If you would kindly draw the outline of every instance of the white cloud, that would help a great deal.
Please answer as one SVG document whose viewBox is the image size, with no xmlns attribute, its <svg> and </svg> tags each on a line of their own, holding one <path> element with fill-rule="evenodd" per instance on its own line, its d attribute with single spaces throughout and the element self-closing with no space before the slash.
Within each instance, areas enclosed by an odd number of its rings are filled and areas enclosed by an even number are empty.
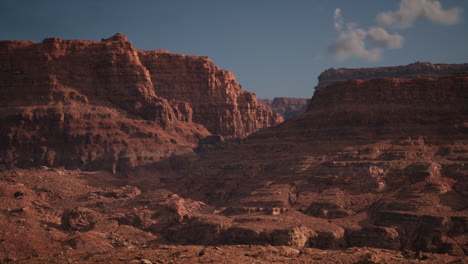
<svg viewBox="0 0 468 264">
<path fill-rule="evenodd" d="M 436 0 L 401 0 L 399 10 L 384 12 L 377 15 L 377 20 L 380 25 L 385 26 L 389 26 L 396 25 L 397 27 L 404 28 L 412 26 L 415 20 L 420 18 L 424 18 L 440 24 L 451 25 L 459 23 L 462 9 L 458 8 L 454 8 L 446 10 L 442 8 L 440 1 Z"/>
<path fill-rule="evenodd" d="M 372 49 L 367 49 L 365 43 L 367 32 L 361 29 L 354 29 L 343 32 L 341 32 L 339 37 L 334 44 L 329 47 L 329 51 L 334 54 L 337 59 L 342 60 L 348 59 L 353 57 L 363 59 L 370 61 L 377 61 L 381 59 L 381 49 L 376 48 Z"/>
<path fill-rule="evenodd" d="M 334 55 L 337 59 L 342 60 L 354 57 L 355 58 L 364 59 L 370 61 L 377 61 L 381 59 L 382 55 L 382 48 L 392 49 L 401 48 L 403 39 L 403 37 L 397 34 L 389 34 L 384 28 L 378 27 L 373 27 L 367 31 L 361 28 L 357 28 L 355 23 L 346 23 L 346 29 L 344 29 L 344 21 L 341 15 L 341 11 L 338 7 L 334 13 L 334 27 L 340 34 L 337 40 L 333 44 L 329 46 L 329 52 Z M 374 48 L 367 48 L 368 44 L 374 46 Z"/>
<path fill-rule="evenodd" d="M 367 33 L 367 35 L 366 40 L 370 43 L 376 46 L 388 49 L 398 49 L 402 47 L 403 39 L 402 35 L 396 34 L 389 34 L 384 28 L 380 27 L 371 27 Z"/>
<path fill-rule="evenodd" d="M 342 16 L 341 15 L 341 10 L 340 8 L 336 8 L 334 14 L 334 26 L 337 31 L 341 31 L 343 27 L 344 21 Z"/>
<path fill-rule="evenodd" d="M 339 37 L 333 44 L 329 46 L 328 51 L 341 61 L 352 57 L 371 61 L 377 61 L 381 59 L 384 49 L 397 49 L 402 48 L 404 37 L 397 33 L 390 34 L 385 27 L 395 26 L 399 28 L 403 28 L 411 26 L 416 19 L 423 18 L 442 24 L 449 25 L 459 23 L 462 9 L 455 8 L 444 10 L 438 0 L 401 0 L 399 10 L 384 12 L 377 15 L 377 21 L 382 26 L 376 26 L 370 27 L 367 31 L 361 28 L 357 28 L 356 23 L 344 23 L 340 8 L 335 9 L 333 17 L 335 30 L 339 33 Z"/>
</svg>

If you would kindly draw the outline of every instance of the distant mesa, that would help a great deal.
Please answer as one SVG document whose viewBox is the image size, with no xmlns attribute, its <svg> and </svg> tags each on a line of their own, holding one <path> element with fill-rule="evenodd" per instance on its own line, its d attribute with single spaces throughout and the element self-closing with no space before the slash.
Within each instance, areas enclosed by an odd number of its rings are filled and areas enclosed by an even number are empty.
<svg viewBox="0 0 468 264">
<path fill-rule="evenodd" d="M 318 78 L 319 82 L 315 89 L 317 90 L 329 85 L 331 83 L 353 79 L 366 80 L 378 78 L 398 78 L 405 79 L 428 78 L 435 78 L 441 76 L 448 75 L 468 71 L 468 63 L 460 64 L 434 64 L 427 62 L 417 62 L 403 66 L 383 67 L 371 68 L 356 68 L 352 69 L 342 68 L 337 69 L 331 68 L 321 73 Z"/>
<path fill-rule="evenodd" d="M 464 138 L 466 131 L 463 124 L 466 119 L 466 98 L 465 94 L 468 86 L 466 74 L 460 73 L 452 75 L 430 78 L 409 79 L 381 78 L 366 80 L 350 80 L 332 83 L 325 88 L 316 91 L 305 113 L 293 122 L 286 122 L 278 126 L 289 131 L 303 131 L 303 135 L 317 139 L 333 137 L 343 140 L 348 139 L 361 140 L 373 138 L 386 139 L 411 136 L 425 136 L 435 138 L 439 137 L 446 138 L 449 134 L 451 139 Z M 280 129 L 277 128 L 277 136 Z"/>
<path fill-rule="evenodd" d="M 430 78 L 436 78 L 441 76 L 454 74 L 468 71 L 468 63 L 462 64 L 434 64 L 427 62 L 417 62 L 404 66 L 383 67 L 371 68 L 341 68 L 337 69 L 331 68 L 321 73 L 318 78 L 319 82 L 315 89 L 318 90 L 336 82 L 351 80 L 368 80 L 380 78 L 394 78 L 407 79 Z M 296 98 L 278 97 L 273 99 L 259 99 L 259 102 L 263 104 L 279 114 L 286 120 L 297 116 L 305 112 L 311 99 L 301 98 Z"/>
<path fill-rule="evenodd" d="M 268 99 L 258 99 L 258 101 L 281 115 L 285 120 L 290 119 L 299 115 L 305 112 L 310 101 L 310 99 L 304 98 L 298 98 L 280 97 L 276 97 L 272 100 Z"/>
</svg>

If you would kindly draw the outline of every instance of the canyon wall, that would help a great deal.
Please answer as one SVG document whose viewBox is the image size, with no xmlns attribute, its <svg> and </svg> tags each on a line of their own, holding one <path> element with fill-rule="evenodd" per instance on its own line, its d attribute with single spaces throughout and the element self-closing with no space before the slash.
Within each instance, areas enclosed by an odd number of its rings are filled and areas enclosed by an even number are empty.
<svg viewBox="0 0 468 264">
<path fill-rule="evenodd" d="M 282 119 L 278 114 L 274 113 L 262 104 L 258 103 L 255 94 L 243 90 L 236 80 L 234 75 L 230 72 L 220 69 L 206 56 L 191 56 L 153 51 L 139 51 L 138 53 L 141 61 L 150 72 L 154 87 L 155 93 L 165 98 L 186 102 L 193 108 L 193 121 L 202 124 L 213 134 L 219 134 L 227 138 L 243 137 L 259 129 L 280 123 Z"/>
<path fill-rule="evenodd" d="M 331 68 L 321 73 L 318 78 L 319 82 L 315 89 L 317 90 L 324 87 L 333 82 L 349 80 L 353 79 L 366 80 L 378 78 L 400 78 L 404 79 L 427 78 L 434 78 L 445 75 L 450 75 L 461 72 L 468 71 L 468 63 L 460 64 L 434 64 L 426 62 L 417 62 L 404 66 L 383 67 L 371 68 L 357 68 L 353 69 L 341 68 L 337 69 Z"/>
<path fill-rule="evenodd" d="M 63 166 L 70 168 L 117 170 L 156 161 L 173 153 L 186 152 L 197 143 L 198 139 L 210 135 L 203 126 L 182 121 L 190 118 L 189 113 L 183 118 L 178 116 L 169 102 L 155 94 L 149 73 L 140 61 L 136 50 L 124 35 L 117 35 L 112 38 L 101 41 L 65 40 L 54 38 L 45 39 L 42 43 L 19 41 L 0 41 L 0 95 L 1 109 L 0 122 L 2 129 L 0 136 L 0 162 L 9 166 L 27 167 L 43 165 L 50 166 Z"/>
<path fill-rule="evenodd" d="M 396 136 L 411 135 L 427 136 L 436 134 L 446 138 L 448 132 L 453 138 L 463 135 L 465 127 L 466 104 L 466 74 L 462 74 L 432 79 L 396 79 L 388 78 L 368 80 L 352 80 L 334 83 L 325 89 L 318 89 L 314 95 L 305 115 L 301 120 L 313 123 L 295 124 L 299 127 L 301 126 L 309 128 L 309 135 L 329 137 L 330 135 L 348 137 L 368 137 L 387 138 Z"/>
</svg>

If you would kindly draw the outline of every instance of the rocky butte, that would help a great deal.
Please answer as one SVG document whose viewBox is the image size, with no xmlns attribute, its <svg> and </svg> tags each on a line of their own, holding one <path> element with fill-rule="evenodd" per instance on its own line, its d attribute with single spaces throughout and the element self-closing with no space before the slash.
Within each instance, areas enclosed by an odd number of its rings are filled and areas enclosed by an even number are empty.
<svg viewBox="0 0 468 264">
<path fill-rule="evenodd" d="M 118 34 L 101 41 L 68 40 L 49 38 L 40 43 L 25 41 L 0 41 L 0 125 L 2 129 L 0 136 L 0 163 L 10 166 L 27 167 L 42 165 L 90 170 L 107 169 L 115 171 L 157 161 L 172 154 L 190 152 L 199 140 L 211 134 L 217 134 L 225 138 L 241 138 L 261 128 L 277 124 L 282 121 L 281 117 L 256 101 L 256 95 L 242 90 L 232 73 L 217 68 L 208 57 L 186 56 L 160 50 L 148 51 L 137 51 L 124 35 Z"/>
</svg>

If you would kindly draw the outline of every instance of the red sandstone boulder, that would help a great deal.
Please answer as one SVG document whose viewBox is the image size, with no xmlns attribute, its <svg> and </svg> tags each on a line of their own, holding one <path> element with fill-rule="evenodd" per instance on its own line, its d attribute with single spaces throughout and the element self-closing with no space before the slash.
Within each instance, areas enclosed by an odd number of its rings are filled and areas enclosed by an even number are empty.
<svg viewBox="0 0 468 264">
<path fill-rule="evenodd" d="M 100 219 L 100 215 L 96 212 L 90 209 L 86 208 L 79 207 L 72 209 L 68 209 L 64 211 L 61 220 L 62 224 L 61 225 L 65 230 L 78 231 L 87 231 L 93 229 L 96 224 Z"/>
</svg>

